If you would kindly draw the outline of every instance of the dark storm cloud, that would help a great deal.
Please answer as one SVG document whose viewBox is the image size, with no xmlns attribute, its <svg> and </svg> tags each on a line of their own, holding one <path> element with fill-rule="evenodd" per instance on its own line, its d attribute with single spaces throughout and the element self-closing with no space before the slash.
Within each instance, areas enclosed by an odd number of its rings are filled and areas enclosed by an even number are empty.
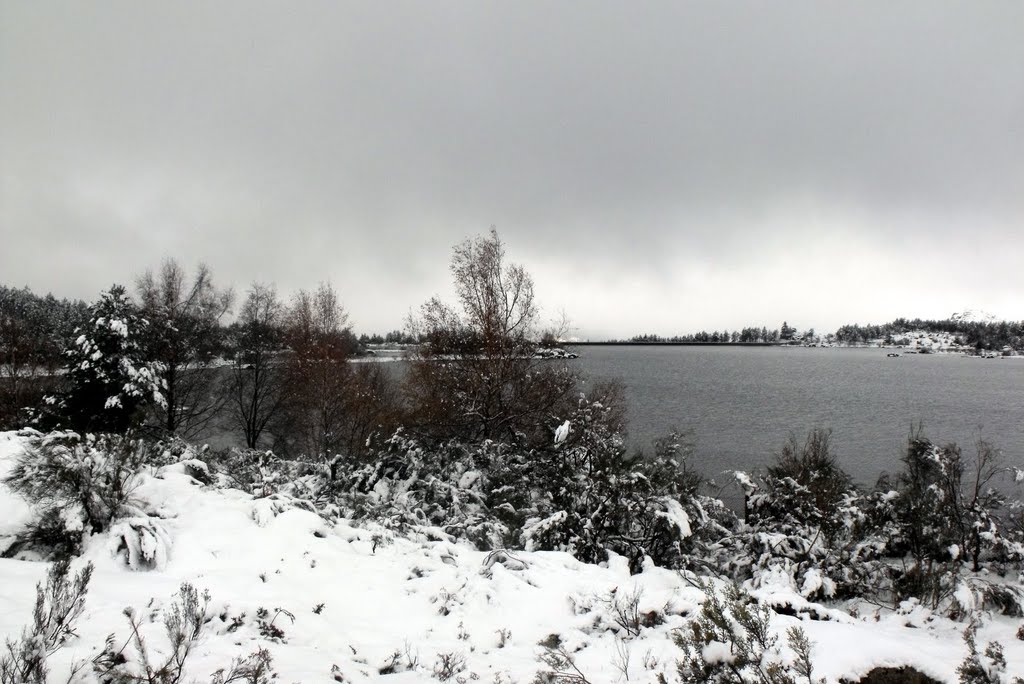
<svg viewBox="0 0 1024 684">
<path fill-rule="evenodd" d="M 453 242 L 497 224 L 513 257 L 533 271 L 549 308 L 565 307 L 585 334 L 626 334 L 640 328 L 665 332 L 791 319 L 808 326 L 905 315 L 942 316 L 969 305 L 1024 318 L 1019 256 L 1024 246 L 1024 6 L 1017 3 L 650 3 L 126 3 L 6 3 L 0 10 L 0 215 L 2 280 L 83 298 L 172 254 L 187 262 L 206 260 L 225 281 L 275 280 L 284 291 L 330 279 L 339 287 L 360 329 L 395 328 L 408 308 L 447 286 L 446 260 Z"/>
</svg>

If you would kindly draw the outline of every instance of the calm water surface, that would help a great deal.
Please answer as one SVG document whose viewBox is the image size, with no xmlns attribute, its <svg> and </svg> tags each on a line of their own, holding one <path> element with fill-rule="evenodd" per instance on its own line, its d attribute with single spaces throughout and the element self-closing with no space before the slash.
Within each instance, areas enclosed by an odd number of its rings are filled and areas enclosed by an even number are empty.
<svg viewBox="0 0 1024 684">
<path fill-rule="evenodd" d="M 696 464 L 708 476 L 714 477 L 725 470 L 755 468 L 769 462 L 792 431 L 802 438 L 811 427 L 830 427 L 833 431 L 833 446 L 844 468 L 862 483 L 872 483 L 880 472 L 899 469 L 899 455 L 912 423 L 921 421 L 929 438 L 937 442 L 956 441 L 970 453 L 979 434 L 1002 450 L 1009 462 L 1024 466 L 1024 359 L 982 359 L 950 355 L 908 355 L 888 359 L 886 350 L 773 347 L 670 347 L 604 346 L 579 348 L 581 370 L 591 379 L 619 378 L 626 384 L 631 443 L 646 447 L 650 440 L 675 428 L 691 430 L 696 444 Z"/>
</svg>

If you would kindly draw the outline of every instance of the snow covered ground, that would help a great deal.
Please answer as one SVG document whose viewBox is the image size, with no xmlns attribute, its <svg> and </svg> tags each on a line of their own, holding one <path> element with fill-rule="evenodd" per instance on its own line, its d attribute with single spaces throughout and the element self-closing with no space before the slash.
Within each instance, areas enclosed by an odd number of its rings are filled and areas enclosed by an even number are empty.
<svg viewBox="0 0 1024 684">
<path fill-rule="evenodd" d="M 91 560 L 96 568 L 76 637 L 51 659 L 51 681 L 66 681 L 72 661 L 93 658 L 112 632 L 121 644 L 129 633 L 123 609 L 132 605 L 144 618 L 146 639 L 155 651 L 166 650 L 161 614 L 183 581 L 210 592 L 210 621 L 189 663 L 186 680 L 209 681 L 209 674 L 262 645 L 270 650 L 281 682 L 434 681 L 442 659 L 463 663 L 458 681 L 529 682 L 546 666 L 537 659 L 546 651 L 538 642 L 559 640 L 591 682 L 655 682 L 659 673 L 676 682 L 675 661 L 682 655 L 670 636 L 696 612 L 705 596 L 677 572 L 651 567 L 631 577 L 624 560 L 616 557 L 604 567 L 581 564 L 565 553 L 541 552 L 492 555 L 456 544 L 395 538 L 383 531 L 329 522 L 285 499 L 257 498 L 241 491 L 201 485 L 179 463 L 142 475 L 137 496 L 149 514 L 158 516 L 171 544 L 158 569 L 130 570 L 113 532 L 91 537 L 74 569 Z M 841 676 L 855 679 L 877 665 L 910 665 L 940 680 L 952 683 L 965 650 L 961 637 L 963 625 L 910 606 L 900 613 L 861 609 L 858 619 L 836 609 L 821 609 L 831 620 L 814 620 L 778 615 L 771 625 L 780 631 L 801 623 L 814 644 L 813 657 L 818 674 L 835 683 Z M 31 617 L 35 583 L 45 577 L 47 564 L 32 560 L 0 559 L 0 637 L 15 638 Z M 1024 643 L 1014 638 L 1021 621 L 993 616 L 979 631 L 979 644 L 996 637 L 1006 649 L 1009 675 L 1024 675 Z M 28 520 L 32 510 L 0 484 L 0 548 Z M 616 623 L 615 602 L 639 592 L 639 612 L 652 614 L 652 626 L 631 637 Z M 0 433 L 0 476 L 4 475 L 24 442 L 13 433 Z M 271 640 L 260 633 L 260 610 L 284 635 Z M 777 593 L 795 596 L 794 588 L 781 586 Z"/>
</svg>

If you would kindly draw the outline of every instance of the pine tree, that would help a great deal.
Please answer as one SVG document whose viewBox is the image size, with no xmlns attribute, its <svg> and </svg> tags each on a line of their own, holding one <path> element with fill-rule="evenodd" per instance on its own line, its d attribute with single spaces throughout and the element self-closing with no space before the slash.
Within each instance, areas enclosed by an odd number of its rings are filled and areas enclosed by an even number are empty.
<svg viewBox="0 0 1024 684">
<path fill-rule="evenodd" d="M 75 430 L 99 432 L 123 432 L 141 423 L 149 406 L 162 405 L 164 401 L 159 364 L 148 362 L 143 352 L 142 343 L 149 323 L 137 314 L 123 287 L 115 284 L 89 308 L 89 320 L 85 326 L 76 330 L 77 337 L 65 352 L 65 390 L 57 397 L 48 397 L 45 403 L 55 407 L 58 421 Z"/>
</svg>

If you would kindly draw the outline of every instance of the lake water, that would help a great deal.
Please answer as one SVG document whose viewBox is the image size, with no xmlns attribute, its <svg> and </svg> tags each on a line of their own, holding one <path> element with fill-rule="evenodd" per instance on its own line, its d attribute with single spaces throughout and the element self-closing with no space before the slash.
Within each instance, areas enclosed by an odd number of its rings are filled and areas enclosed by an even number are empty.
<svg viewBox="0 0 1024 684">
<path fill-rule="evenodd" d="M 757 468 L 771 461 L 791 431 L 801 440 L 811 427 L 833 428 L 832 446 L 842 465 L 860 483 L 873 483 L 881 471 L 898 471 L 900 456 L 912 423 L 922 422 L 927 436 L 934 442 L 956 441 L 970 454 L 979 434 L 1002 450 L 1008 463 L 1024 466 L 1024 359 L 983 359 L 953 355 L 905 355 L 898 358 L 886 357 L 886 350 L 782 347 L 588 346 L 578 348 L 581 358 L 575 362 L 589 379 L 620 378 L 626 385 L 631 443 L 646 447 L 654 438 L 674 428 L 691 430 L 696 444 L 695 464 L 706 476 L 716 477 L 724 470 Z"/>
</svg>

